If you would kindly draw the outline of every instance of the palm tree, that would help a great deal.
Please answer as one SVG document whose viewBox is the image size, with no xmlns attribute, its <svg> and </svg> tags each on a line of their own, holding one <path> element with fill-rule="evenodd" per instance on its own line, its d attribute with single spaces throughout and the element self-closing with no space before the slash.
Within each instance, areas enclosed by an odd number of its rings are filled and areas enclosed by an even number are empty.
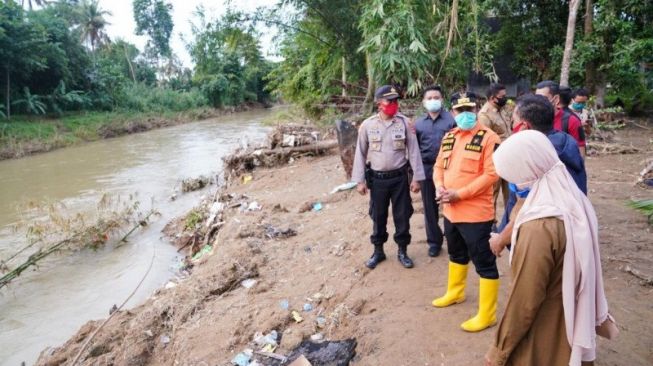
<svg viewBox="0 0 653 366">
<path fill-rule="evenodd" d="M 112 16 L 111 12 L 101 9 L 99 5 L 99 0 L 83 0 L 80 5 L 79 11 L 80 13 L 82 33 L 82 40 L 88 41 L 94 53 L 96 46 L 109 41 L 109 37 L 105 32 L 105 27 L 110 24 L 105 18 L 105 16 Z"/>
</svg>

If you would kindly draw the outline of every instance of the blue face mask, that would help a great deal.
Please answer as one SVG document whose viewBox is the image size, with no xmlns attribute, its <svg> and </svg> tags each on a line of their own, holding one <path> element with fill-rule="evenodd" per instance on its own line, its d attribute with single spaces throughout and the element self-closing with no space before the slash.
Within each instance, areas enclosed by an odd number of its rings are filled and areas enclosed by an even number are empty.
<svg viewBox="0 0 653 366">
<path fill-rule="evenodd" d="M 514 193 L 520 198 L 526 198 L 528 195 L 530 191 L 530 188 L 525 188 L 520 190 L 514 183 L 509 183 L 509 190 Z"/>
<path fill-rule="evenodd" d="M 458 127 L 463 130 L 471 130 L 476 124 L 476 114 L 472 112 L 466 111 L 459 114 L 455 117 L 455 121 L 456 121 Z"/>
<path fill-rule="evenodd" d="M 575 102 L 573 103 L 572 104 L 572 109 L 579 111 L 581 111 L 585 108 L 586 104 L 587 103 L 579 103 Z"/>
<path fill-rule="evenodd" d="M 440 111 L 442 107 L 442 100 L 436 99 L 429 99 L 431 100 L 426 100 L 422 103 L 427 111 L 432 113 Z"/>
</svg>

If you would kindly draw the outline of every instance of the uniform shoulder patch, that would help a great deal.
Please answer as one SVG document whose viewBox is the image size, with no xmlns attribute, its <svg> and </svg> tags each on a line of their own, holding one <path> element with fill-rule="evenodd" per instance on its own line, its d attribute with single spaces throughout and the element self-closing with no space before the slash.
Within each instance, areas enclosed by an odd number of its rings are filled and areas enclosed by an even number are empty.
<svg viewBox="0 0 653 366">
<path fill-rule="evenodd" d="M 482 146 L 483 140 L 486 134 L 485 130 L 481 129 L 473 136 L 471 142 L 465 145 L 465 150 L 470 151 L 472 151 L 480 153 L 482 150 Z"/>
</svg>

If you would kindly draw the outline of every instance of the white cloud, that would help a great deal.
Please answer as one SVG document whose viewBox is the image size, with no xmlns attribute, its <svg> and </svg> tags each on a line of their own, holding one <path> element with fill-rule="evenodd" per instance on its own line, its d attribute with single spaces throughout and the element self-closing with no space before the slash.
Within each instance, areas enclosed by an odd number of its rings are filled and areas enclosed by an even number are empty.
<svg viewBox="0 0 653 366">
<path fill-rule="evenodd" d="M 173 6 L 172 14 L 174 26 L 170 44 L 174 53 L 179 57 L 184 65 L 190 67 L 192 63 L 181 35 L 187 39 L 192 38 L 190 23 L 194 18 L 193 13 L 199 5 L 203 5 L 209 18 L 220 17 L 225 11 L 225 1 L 195 0 L 171 0 L 170 2 Z M 142 51 L 147 41 L 147 37 L 134 35 L 136 26 L 133 15 L 132 0 L 100 0 L 100 7 L 113 13 L 107 20 L 111 23 L 107 28 L 107 32 L 112 39 L 121 38 L 136 45 Z M 270 6 L 276 4 L 276 0 L 234 0 L 229 2 L 234 8 L 248 12 L 254 11 L 258 6 Z M 266 34 L 261 39 L 263 51 L 266 55 L 272 48 L 272 34 Z"/>
</svg>

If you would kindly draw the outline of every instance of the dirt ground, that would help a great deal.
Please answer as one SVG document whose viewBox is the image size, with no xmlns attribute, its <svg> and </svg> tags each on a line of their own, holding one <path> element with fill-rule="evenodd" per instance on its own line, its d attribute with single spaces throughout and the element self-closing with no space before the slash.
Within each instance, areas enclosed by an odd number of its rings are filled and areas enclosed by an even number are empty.
<svg viewBox="0 0 653 366">
<path fill-rule="evenodd" d="M 371 271 L 363 265 L 373 250 L 368 240 L 372 223 L 367 214 L 368 199 L 352 191 L 328 195 L 329 190 L 344 182 L 339 156 L 331 156 L 302 159 L 279 169 L 255 171 L 249 184 L 235 183 L 226 190 L 233 194 L 245 194 L 263 206 L 261 211 L 242 212 L 237 208 L 228 209 L 226 224 L 219 232 L 214 252 L 202 259 L 190 276 L 175 287 L 161 290 L 143 305 L 117 315 L 94 337 L 84 358 L 84 365 L 229 365 L 232 358 L 245 348 L 256 332 L 278 331 L 283 335 L 277 353 L 287 353 L 302 340 L 321 330 L 328 339 L 356 338 L 358 345 L 353 365 L 481 365 L 496 328 L 473 334 L 463 332 L 458 325 L 477 311 L 478 276 L 470 270 L 466 302 L 444 309 L 433 308 L 430 304 L 433 298 L 444 293 L 447 279 L 447 251 L 436 258 L 428 258 L 420 196 L 412 195 L 416 213 L 411 220 L 413 239 L 409 252 L 417 265 L 412 269 L 403 269 L 395 258 L 395 243 L 386 243 L 389 259 Z M 633 127 L 619 132 L 621 142 L 631 143 L 647 151 L 637 154 L 592 156 L 587 159 L 590 197 L 598 212 L 605 286 L 611 311 L 619 323 L 621 333 L 615 341 L 599 340 L 597 365 L 653 365 L 653 287 L 642 286 L 639 279 L 624 271 L 626 265 L 648 276 L 653 276 L 653 236 L 644 216 L 624 205 L 627 199 L 650 197 L 653 191 L 634 186 L 637 175 L 653 151 L 653 131 Z M 70 362 L 87 336 L 99 325 L 100 321 L 88 323 L 62 347 L 44 351 L 38 365 L 54 365 Z M 506 302 L 510 279 L 507 254 L 498 259 L 501 274 L 500 315 Z M 293 228 L 298 235 L 287 238 L 268 239 L 263 233 L 269 225 L 276 228 Z M 299 213 L 304 205 L 319 201 L 324 204 L 322 210 Z M 297 323 L 290 318 L 290 310 L 299 310 L 305 321 Z M 258 282 L 248 290 L 239 284 L 248 277 Z M 326 326 L 320 330 L 314 323 L 319 314 L 326 318 Z M 315 307 L 311 312 L 300 311 L 310 296 Z M 289 303 L 288 311 L 279 305 L 284 299 Z"/>
</svg>

